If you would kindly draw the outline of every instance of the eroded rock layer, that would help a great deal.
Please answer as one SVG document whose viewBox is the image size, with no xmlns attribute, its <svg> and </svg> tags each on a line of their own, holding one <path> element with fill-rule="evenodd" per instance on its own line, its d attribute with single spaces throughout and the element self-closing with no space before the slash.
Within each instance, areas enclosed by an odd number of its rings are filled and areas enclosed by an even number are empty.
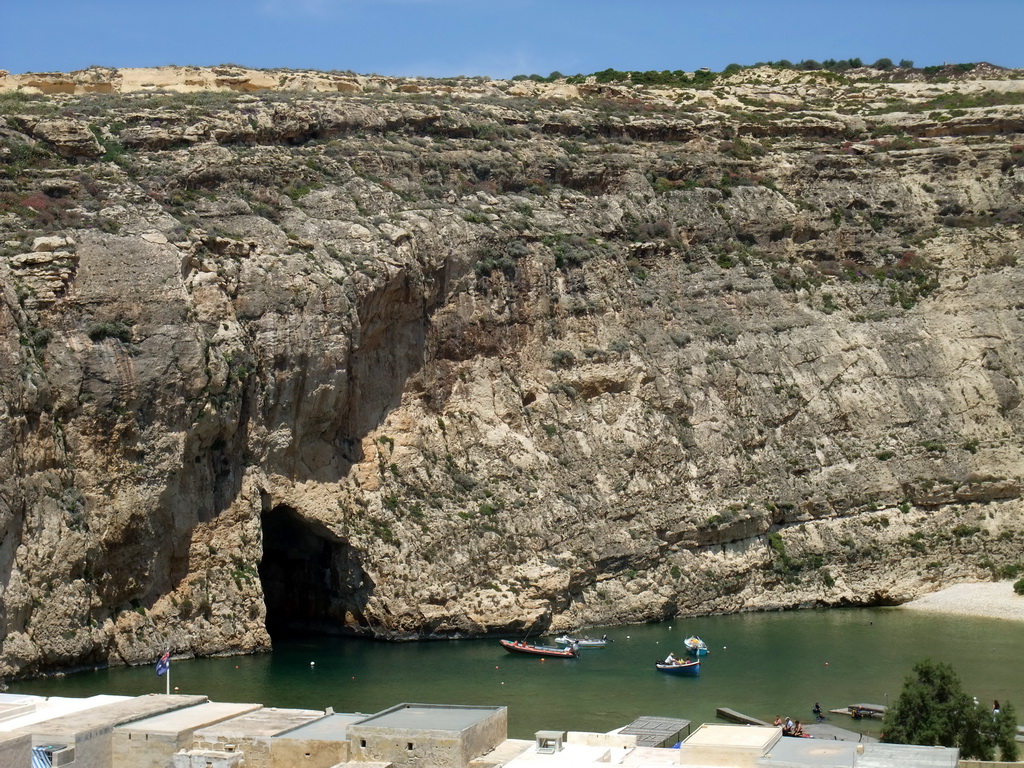
<svg viewBox="0 0 1024 768">
<path fill-rule="evenodd" d="M 568 82 L 434 81 L 223 71 L 136 72 L 0 77 L 0 540 L 0 676 L 80 666 L 150 661 L 161 650 L 198 655 L 266 650 L 272 632 L 309 628 L 405 639 L 653 620 L 671 616 L 804 606 L 896 603 L 949 582 L 1011 574 L 1022 560 L 1022 239 L 1024 235 L 1024 82 L 1018 73 L 986 68 L 932 79 L 749 70 L 701 89 Z"/>
</svg>

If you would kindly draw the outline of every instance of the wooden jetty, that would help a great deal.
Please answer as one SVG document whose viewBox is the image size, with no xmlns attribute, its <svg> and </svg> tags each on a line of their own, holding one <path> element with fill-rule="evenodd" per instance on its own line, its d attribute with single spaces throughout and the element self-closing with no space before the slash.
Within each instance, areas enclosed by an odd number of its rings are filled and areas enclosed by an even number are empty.
<svg viewBox="0 0 1024 768">
<path fill-rule="evenodd" d="M 829 712 L 836 714 L 848 715 L 856 719 L 867 717 L 883 717 L 888 707 L 883 705 L 864 703 L 858 704 L 852 704 L 842 708 L 836 709 L 830 709 Z"/>
<path fill-rule="evenodd" d="M 718 718 L 741 724 L 773 727 L 770 723 L 745 715 L 730 708 L 720 707 L 716 709 L 716 715 Z"/>
</svg>

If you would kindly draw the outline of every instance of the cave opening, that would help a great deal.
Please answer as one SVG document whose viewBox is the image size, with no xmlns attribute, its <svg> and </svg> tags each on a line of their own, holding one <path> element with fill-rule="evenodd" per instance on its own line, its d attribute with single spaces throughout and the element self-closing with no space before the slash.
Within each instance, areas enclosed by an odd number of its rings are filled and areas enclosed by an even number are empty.
<svg viewBox="0 0 1024 768">
<path fill-rule="evenodd" d="M 294 508 L 281 504 L 263 512 L 261 516 L 263 535 L 263 555 L 258 569 L 264 593 L 267 629 L 272 639 L 299 634 L 319 633 L 334 634 L 357 632 L 364 624 L 363 610 L 373 585 L 361 565 L 360 552 L 319 522 L 302 517 Z"/>
</svg>

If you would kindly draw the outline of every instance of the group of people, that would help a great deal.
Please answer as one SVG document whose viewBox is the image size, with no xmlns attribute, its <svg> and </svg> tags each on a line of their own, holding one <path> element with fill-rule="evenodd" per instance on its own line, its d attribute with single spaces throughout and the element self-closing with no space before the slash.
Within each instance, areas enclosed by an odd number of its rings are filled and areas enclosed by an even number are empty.
<svg viewBox="0 0 1024 768">
<path fill-rule="evenodd" d="M 811 738 L 810 734 L 806 733 L 800 720 L 794 722 L 788 715 L 784 718 L 777 715 L 773 724 L 777 727 L 781 727 L 784 736 L 791 736 Z M 821 723 L 825 719 L 823 715 L 820 703 L 816 702 L 811 710 L 815 717 L 816 722 Z"/>
<path fill-rule="evenodd" d="M 794 722 L 788 715 L 784 719 L 777 715 L 774 722 L 775 727 L 782 726 L 782 731 L 784 736 L 790 736 L 803 737 L 808 736 L 803 729 L 802 723 L 798 720 Z"/>
</svg>

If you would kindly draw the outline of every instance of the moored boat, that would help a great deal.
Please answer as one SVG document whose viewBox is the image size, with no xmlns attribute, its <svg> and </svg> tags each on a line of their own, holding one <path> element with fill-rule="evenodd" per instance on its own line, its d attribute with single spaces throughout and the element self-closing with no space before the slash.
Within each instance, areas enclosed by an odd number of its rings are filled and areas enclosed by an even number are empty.
<svg viewBox="0 0 1024 768">
<path fill-rule="evenodd" d="M 523 641 L 509 641 L 503 639 L 499 641 L 508 653 L 529 655 L 552 658 L 575 658 L 579 655 L 576 647 L 571 645 L 565 648 L 529 644 Z"/>
<path fill-rule="evenodd" d="M 695 659 L 687 660 L 677 660 L 671 662 L 661 661 L 656 662 L 656 669 L 669 674 L 679 675 L 698 676 L 700 672 L 700 661 Z"/>
<path fill-rule="evenodd" d="M 708 654 L 708 646 L 699 636 L 691 636 L 684 641 L 684 645 L 688 654 L 696 656 L 704 656 Z"/>
<path fill-rule="evenodd" d="M 563 635 L 556 638 L 555 642 L 561 645 L 572 646 L 576 646 L 582 648 L 592 648 L 605 647 L 608 643 L 612 642 L 606 635 L 601 638 L 578 637 L 574 637 L 567 635 Z"/>
</svg>

